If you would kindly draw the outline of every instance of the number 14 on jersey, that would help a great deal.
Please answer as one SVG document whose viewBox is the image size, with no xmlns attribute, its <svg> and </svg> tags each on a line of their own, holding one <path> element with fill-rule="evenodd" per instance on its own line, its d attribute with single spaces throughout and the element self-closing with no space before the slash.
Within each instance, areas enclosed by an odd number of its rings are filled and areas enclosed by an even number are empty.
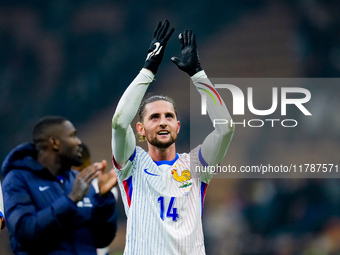
<svg viewBox="0 0 340 255">
<path fill-rule="evenodd" d="M 176 198 L 175 197 L 171 197 L 167 210 L 166 217 L 172 218 L 172 221 L 177 222 L 179 215 L 177 212 L 177 208 L 173 207 Z M 164 211 L 165 213 L 164 197 L 162 196 L 158 198 L 158 202 L 160 203 L 160 217 L 164 222 Z"/>
</svg>

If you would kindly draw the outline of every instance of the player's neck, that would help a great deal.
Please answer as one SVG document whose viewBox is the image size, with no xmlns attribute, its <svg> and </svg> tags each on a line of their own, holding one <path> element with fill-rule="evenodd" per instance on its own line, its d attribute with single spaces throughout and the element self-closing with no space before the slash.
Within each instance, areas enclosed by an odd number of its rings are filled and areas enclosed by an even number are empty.
<svg viewBox="0 0 340 255">
<path fill-rule="evenodd" d="M 173 143 L 173 144 L 166 148 L 160 148 L 153 146 L 149 144 L 148 148 L 149 150 L 149 154 L 154 161 L 160 161 L 164 160 L 169 161 L 173 160 L 176 156 L 176 150 L 175 143 Z"/>
<path fill-rule="evenodd" d="M 44 153 L 39 152 L 38 154 L 37 161 L 51 173 L 52 175 L 57 176 L 58 176 L 64 173 L 65 171 L 66 170 L 70 168 L 68 167 L 62 166 L 62 165 L 59 161 L 55 156 L 50 154 Z"/>
</svg>

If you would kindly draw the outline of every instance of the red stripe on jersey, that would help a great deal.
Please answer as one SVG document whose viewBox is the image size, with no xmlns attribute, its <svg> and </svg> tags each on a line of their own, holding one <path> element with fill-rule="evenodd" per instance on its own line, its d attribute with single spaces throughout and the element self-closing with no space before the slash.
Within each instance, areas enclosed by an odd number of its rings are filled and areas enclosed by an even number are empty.
<svg viewBox="0 0 340 255">
<path fill-rule="evenodd" d="M 115 160 L 113 153 L 112 155 L 112 159 L 113 165 L 114 165 L 116 169 L 121 170 L 116 161 Z"/>
<path fill-rule="evenodd" d="M 124 189 L 127 196 L 127 199 L 128 205 L 130 208 L 132 196 L 133 187 L 132 184 L 132 176 L 130 177 L 126 180 L 123 181 Z"/>
</svg>

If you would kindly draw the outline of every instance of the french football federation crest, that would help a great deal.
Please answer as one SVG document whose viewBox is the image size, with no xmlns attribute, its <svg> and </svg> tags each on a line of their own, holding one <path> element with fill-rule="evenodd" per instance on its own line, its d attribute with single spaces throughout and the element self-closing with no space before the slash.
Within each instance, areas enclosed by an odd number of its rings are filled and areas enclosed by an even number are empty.
<svg viewBox="0 0 340 255">
<path fill-rule="evenodd" d="M 181 183 L 182 185 L 178 188 L 186 188 L 192 185 L 191 178 L 191 174 L 189 170 L 183 170 L 180 175 L 178 174 L 177 169 L 173 169 L 171 172 L 171 173 L 176 181 Z M 176 165 L 173 167 L 176 168 Z M 179 165 L 180 167 L 180 164 Z"/>
</svg>

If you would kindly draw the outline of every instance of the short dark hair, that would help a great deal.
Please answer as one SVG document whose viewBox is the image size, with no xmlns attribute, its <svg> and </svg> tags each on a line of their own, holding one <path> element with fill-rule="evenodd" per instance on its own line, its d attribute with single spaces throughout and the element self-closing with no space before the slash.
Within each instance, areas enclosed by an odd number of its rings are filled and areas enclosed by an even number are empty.
<svg viewBox="0 0 340 255">
<path fill-rule="evenodd" d="M 39 150 L 44 149 L 46 145 L 45 144 L 45 143 L 49 137 L 48 136 L 46 131 L 52 127 L 54 126 L 63 124 L 65 121 L 69 121 L 64 117 L 60 116 L 46 116 L 37 121 L 32 133 L 33 141 L 38 151 Z"/>
<path fill-rule="evenodd" d="M 177 118 L 177 112 L 174 101 L 173 99 L 167 96 L 159 95 L 150 95 L 144 99 L 141 104 L 139 108 L 138 115 L 139 113 L 139 121 L 142 122 L 143 122 L 143 120 L 145 112 L 145 108 L 147 104 L 157 101 L 165 101 L 170 103 L 173 105 L 176 116 Z"/>
</svg>

